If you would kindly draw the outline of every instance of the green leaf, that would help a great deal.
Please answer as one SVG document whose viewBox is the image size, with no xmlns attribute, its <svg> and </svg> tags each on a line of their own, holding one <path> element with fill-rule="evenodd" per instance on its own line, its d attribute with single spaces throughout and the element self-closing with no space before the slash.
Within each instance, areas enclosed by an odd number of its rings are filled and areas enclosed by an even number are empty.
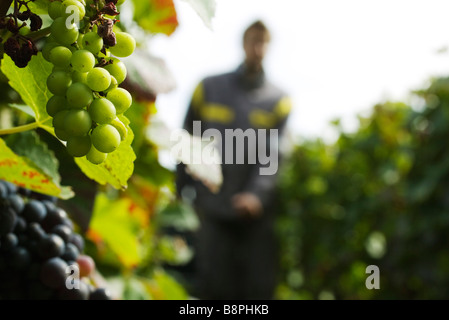
<svg viewBox="0 0 449 320">
<path fill-rule="evenodd" d="M 60 178 L 58 174 L 58 163 L 52 152 L 48 150 L 47 146 L 39 140 L 34 132 L 28 132 L 14 135 L 12 139 L 8 141 L 20 155 L 15 153 L 8 146 L 4 140 L 0 139 L 0 179 L 6 180 L 15 184 L 34 191 L 45 194 L 58 197 L 62 199 L 67 199 L 73 197 L 74 195 L 70 188 L 60 186 Z"/>
<path fill-rule="evenodd" d="M 145 285 L 140 278 L 133 276 L 130 277 L 124 280 L 125 285 L 123 290 L 123 294 L 122 295 L 124 300 L 149 300 L 152 298 L 150 294 L 146 289 Z"/>
<path fill-rule="evenodd" d="M 185 289 L 172 277 L 161 269 L 156 269 L 153 275 L 150 280 L 144 278 L 140 278 L 142 282 L 146 287 L 149 293 L 150 293 L 154 300 L 188 300 L 189 296 Z"/>
<path fill-rule="evenodd" d="M 35 1 L 30 1 L 28 2 L 28 6 L 32 12 L 40 15 L 43 14 L 47 14 L 48 12 L 48 6 L 50 2 L 51 1 L 45 0 L 33 0 Z"/>
<path fill-rule="evenodd" d="M 40 52 L 39 52 L 37 56 L 33 56 L 27 67 L 23 68 L 17 67 L 9 56 L 4 55 L 1 65 L 1 69 L 8 79 L 10 86 L 18 92 L 25 104 L 29 106 L 34 113 L 36 120 L 41 127 L 52 133 L 51 127 L 49 124 L 51 118 L 46 111 L 46 103 L 52 94 L 48 89 L 46 83 L 47 78 L 52 69 L 52 64 L 46 61 Z"/>
<path fill-rule="evenodd" d="M 123 189 L 127 187 L 127 182 L 133 173 L 134 169 L 134 160 L 137 158 L 131 145 L 134 136 L 129 124 L 129 120 L 123 116 L 119 116 L 119 118 L 126 126 L 128 130 L 128 134 L 127 137 L 114 152 L 108 154 L 106 161 L 99 165 L 95 165 L 88 161 L 85 157 L 75 158 L 76 163 L 86 176 L 102 185 L 110 184 L 112 186 L 117 189 Z"/>
<path fill-rule="evenodd" d="M 147 51 L 142 49 L 136 49 L 133 54 L 131 59 L 122 60 L 126 66 L 128 74 L 128 78 L 131 85 L 138 88 L 139 90 L 154 96 L 160 93 L 167 93 L 172 91 L 176 86 L 176 81 L 172 73 L 167 66 L 164 60 L 155 56 Z"/>
<path fill-rule="evenodd" d="M 188 204 L 184 202 L 173 202 L 167 206 L 161 211 L 158 214 L 158 220 L 160 225 L 164 227 L 173 227 L 178 230 L 183 231 L 195 231 L 200 227 L 200 223 L 196 214 L 193 208 Z"/>
<path fill-rule="evenodd" d="M 110 200 L 104 193 L 99 193 L 96 198 L 93 211 L 92 219 L 90 223 L 88 234 L 94 235 L 94 237 L 99 237 L 106 243 L 109 248 L 118 258 L 123 266 L 127 268 L 135 267 L 140 262 L 141 258 L 139 252 L 139 244 L 137 234 L 139 227 L 138 222 L 133 219 L 130 210 L 132 207 L 132 202 L 129 198 L 125 198 L 116 200 Z"/>
<path fill-rule="evenodd" d="M 216 1 L 214 0 L 183 0 L 186 2 L 191 5 L 191 6 L 203 21 L 206 26 L 210 29 L 212 29 L 212 19 L 215 15 L 216 7 Z"/>
<path fill-rule="evenodd" d="M 25 113 L 34 118 L 36 118 L 36 116 L 34 112 L 28 105 L 18 104 L 11 103 L 10 105 L 9 103 L 9 107 L 17 109 Z"/>
<path fill-rule="evenodd" d="M 218 192 L 221 187 L 223 179 L 221 164 L 221 159 L 216 148 L 213 153 L 214 147 L 209 141 L 204 141 L 199 137 L 191 135 L 186 130 L 174 131 L 171 129 L 162 121 L 153 119 L 147 130 L 147 138 L 161 150 L 169 151 L 174 161 L 178 163 L 183 162 L 186 166 L 186 172 L 194 178 L 200 181 L 214 193 Z"/>
</svg>

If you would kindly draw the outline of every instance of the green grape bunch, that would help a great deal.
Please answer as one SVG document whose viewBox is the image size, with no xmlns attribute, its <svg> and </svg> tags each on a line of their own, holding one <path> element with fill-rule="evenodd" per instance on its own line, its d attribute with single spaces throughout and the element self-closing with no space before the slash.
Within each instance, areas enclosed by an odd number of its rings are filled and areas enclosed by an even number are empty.
<svg viewBox="0 0 449 320">
<path fill-rule="evenodd" d="M 130 92 L 118 86 L 125 80 L 127 73 L 125 65 L 119 58 L 130 56 L 136 48 L 135 38 L 115 27 L 115 16 L 119 14 L 116 6 L 121 1 L 81 0 L 54 0 L 49 4 L 48 13 L 52 21 L 49 34 L 42 48 L 42 57 L 54 65 L 52 72 L 47 79 L 47 88 L 53 95 L 48 101 L 46 107 L 47 113 L 52 117 L 55 135 L 61 140 L 66 142 L 67 152 L 74 157 L 84 157 L 93 164 L 101 164 L 111 152 L 115 151 L 127 136 L 127 128 L 118 116 L 122 114 L 131 106 L 132 98 Z"/>
</svg>

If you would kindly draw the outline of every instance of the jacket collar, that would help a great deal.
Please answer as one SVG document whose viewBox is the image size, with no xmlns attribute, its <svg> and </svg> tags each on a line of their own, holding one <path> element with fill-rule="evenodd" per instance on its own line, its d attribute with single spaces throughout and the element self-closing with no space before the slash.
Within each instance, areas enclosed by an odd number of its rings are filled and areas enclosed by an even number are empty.
<svg viewBox="0 0 449 320">
<path fill-rule="evenodd" d="M 243 86 L 246 90 L 250 90 L 255 89 L 260 87 L 265 83 L 266 79 L 265 73 L 263 69 L 257 74 L 253 76 L 249 76 L 247 71 L 247 67 L 245 63 L 241 63 L 238 68 L 237 67 L 236 73 L 238 80 Z"/>
</svg>

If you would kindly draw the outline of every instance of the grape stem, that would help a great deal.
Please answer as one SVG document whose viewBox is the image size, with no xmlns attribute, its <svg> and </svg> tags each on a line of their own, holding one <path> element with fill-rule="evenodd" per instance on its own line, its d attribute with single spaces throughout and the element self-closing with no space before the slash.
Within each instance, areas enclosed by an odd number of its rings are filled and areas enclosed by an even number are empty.
<svg viewBox="0 0 449 320">
<path fill-rule="evenodd" d="M 26 37 L 34 41 L 42 38 L 46 36 L 51 33 L 50 27 L 46 27 L 38 31 L 33 32 L 28 34 Z"/>
<path fill-rule="evenodd" d="M 34 122 L 28 124 L 4 129 L 0 129 L 0 136 L 3 135 L 12 134 L 26 131 L 35 129 L 39 127 L 39 123 L 38 122 Z"/>
</svg>

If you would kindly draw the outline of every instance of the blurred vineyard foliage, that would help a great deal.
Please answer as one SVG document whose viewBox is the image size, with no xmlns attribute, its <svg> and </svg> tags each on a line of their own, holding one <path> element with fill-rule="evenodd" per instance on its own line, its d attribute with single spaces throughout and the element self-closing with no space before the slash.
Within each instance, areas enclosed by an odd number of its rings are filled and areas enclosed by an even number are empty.
<svg viewBox="0 0 449 320">
<path fill-rule="evenodd" d="M 422 104 L 411 106 L 401 102 L 387 102 L 375 105 L 370 116 L 360 118 L 359 128 L 354 132 L 344 132 L 338 120 L 333 123 L 339 134 L 335 143 L 325 143 L 321 139 L 297 142 L 282 164 L 277 200 L 278 213 L 277 226 L 281 269 L 276 299 L 446 299 L 449 295 L 449 151 L 446 145 L 449 139 L 449 78 L 432 79 L 428 87 L 412 93 Z M 176 10 L 173 0 L 127 0 L 124 4 L 120 27 L 136 37 L 139 47 L 131 59 L 125 60 L 130 74 L 124 85 L 133 95 L 133 105 L 126 113 L 134 135 L 132 146 L 135 158 L 126 189 L 115 188 L 101 175 L 95 180 L 80 169 L 61 143 L 42 129 L 5 137 L 10 146 L 27 145 L 14 151 L 18 153 L 37 148 L 55 158 L 52 168 L 60 173 L 62 185 L 72 186 L 75 196 L 58 204 L 66 208 L 86 242 L 86 253 L 93 257 L 99 271 L 97 281 L 110 288 L 117 299 L 190 299 L 188 265 L 195 253 L 185 237 L 198 227 L 196 216 L 188 204 L 178 202 L 174 188 L 174 173 L 158 164 L 158 146 L 149 137 L 148 130 L 157 111 L 157 95 L 173 90 L 175 83 L 162 58 L 153 56 L 150 49 L 151 37 L 160 34 L 170 37 L 178 26 Z M 8 84 L 4 75 L 0 73 L 0 128 L 23 125 L 31 121 L 21 98 Z M 208 26 L 213 15 L 215 2 L 211 0 L 184 0 L 189 2 Z M 371 264 L 380 268 L 380 290 L 369 290 L 365 287 L 366 269 Z M 183 270 L 181 276 L 172 270 Z"/>
<path fill-rule="evenodd" d="M 370 116 L 359 118 L 359 127 L 354 133 L 343 132 L 338 120 L 333 123 L 339 132 L 338 140 L 334 143 L 325 143 L 320 140 L 302 142 L 295 146 L 284 162 L 281 175 L 278 202 L 279 214 L 278 227 L 281 250 L 282 277 L 277 292 L 277 299 L 446 299 L 449 295 L 449 149 L 447 145 L 449 138 L 449 78 L 433 79 L 427 88 L 412 93 L 416 101 L 421 101 L 421 105 L 412 107 L 402 102 L 387 102 L 375 105 Z M 368 290 L 365 286 L 366 275 L 365 270 L 368 265 L 377 265 L 380 270 L 380 290 Z"/>
</svg>

